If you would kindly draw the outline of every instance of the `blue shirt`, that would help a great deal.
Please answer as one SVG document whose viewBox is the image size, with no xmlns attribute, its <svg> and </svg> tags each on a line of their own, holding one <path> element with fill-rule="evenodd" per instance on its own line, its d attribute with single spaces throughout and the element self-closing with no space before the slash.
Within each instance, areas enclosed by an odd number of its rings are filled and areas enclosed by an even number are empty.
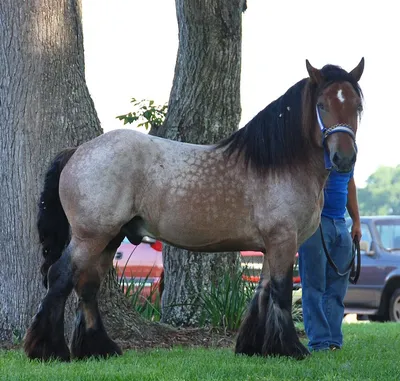
<svg viewBox="0 0 400 381">
<path fill-rule="evenodd" d="M 326 183 L 324 191 L 324 206 L 322 211 L 322 215 L 333 219 L 337 219 L 344 218 L 346 211 L 348 188 L 348 184 L 354 173 L 354 170 L 348 173 L 340 173 L 336 171 L 331 170 L 330 174 Z"/>
</svg>

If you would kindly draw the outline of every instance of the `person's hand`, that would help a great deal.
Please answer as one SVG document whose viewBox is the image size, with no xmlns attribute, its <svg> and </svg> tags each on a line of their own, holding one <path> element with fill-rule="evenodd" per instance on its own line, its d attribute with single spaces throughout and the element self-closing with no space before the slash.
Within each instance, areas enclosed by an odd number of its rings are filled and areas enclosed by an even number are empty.
<svg viewBox="0 0 400 381">
<path fill-rule="evenodd" d="M 361 230 L 361 226 L 360 222 L 353 222 L 351 232 L 351 236 L 354 241 L 355 236 L 358 240 L 360 243 L 362 235 Z"/>
</svg>

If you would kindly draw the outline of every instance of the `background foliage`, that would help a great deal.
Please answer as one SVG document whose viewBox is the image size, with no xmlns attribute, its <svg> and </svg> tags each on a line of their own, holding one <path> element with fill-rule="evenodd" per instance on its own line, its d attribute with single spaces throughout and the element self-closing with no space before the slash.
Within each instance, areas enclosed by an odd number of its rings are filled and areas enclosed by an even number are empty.
<svg viewBox="0 0 400 381">
<path fill-rule="evenodd" d="M 129 124 L 136 123 L 136 127 L 145 127 L 146 130 L 148 130 L 152 127 L 157 127 L 162 125 L 165 119 L 168 107 L 166 103 L 162 105 L 155 104 L 154 100 L 146 100 L 144 99 L 139 101 L 132 97 L 131 102 L 133 106 L 133 111 L 123 115 L 117 116 L 117 119 L 121 120 L 124 124 Z"/>
<path fill-rule="evenodd" d="M 400 164 L 395 167 L 389 167 L 383 166 L 379 168 L 368 178 L 366 187 L 358 189 L 358 196 L 360 211 L 361 215 L 400 215 Z"/>
</svg>

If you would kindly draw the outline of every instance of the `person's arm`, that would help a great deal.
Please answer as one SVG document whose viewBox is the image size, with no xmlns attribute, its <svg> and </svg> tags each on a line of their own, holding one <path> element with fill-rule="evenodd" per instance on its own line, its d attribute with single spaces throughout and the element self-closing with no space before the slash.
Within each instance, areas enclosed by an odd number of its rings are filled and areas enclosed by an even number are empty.
<svg viewBox="0 0 400 381">
<path fill-rule="evenodd" d="M 347 204 L 346 206 L 353 223 L 352 226 L 351 235 L 353 239 L 356 235 L 360 242 L 362 236 L 361 231 L 360 217 L 359 213 L 357 197 L 357 191 L 354 179 L 352 176 L 348 184 L 348 191 Z"/>
</svg>

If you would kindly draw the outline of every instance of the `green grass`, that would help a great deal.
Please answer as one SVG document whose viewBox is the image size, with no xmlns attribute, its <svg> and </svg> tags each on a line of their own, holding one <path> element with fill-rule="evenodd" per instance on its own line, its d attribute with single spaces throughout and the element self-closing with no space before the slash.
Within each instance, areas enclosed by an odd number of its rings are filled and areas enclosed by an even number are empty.
<svg viewBox="0 0 400 381">
<path fill-rule="evenodd" d="M 172 350 L 128 351 L 121 357 L 98 361 L 94 360 L 68 363 L 53 362 L 47 363 L 28 361 L 21 351 L 0 351 L 0 380 L 97 380 L 138 380 L 142 381 L 151 380 L 186 380 L 190 381 L 203 380 L 255 380 L 364 380 L 398 380 L 400 369 L 399 361 L 400 347 L 400 325 L 393 323 L 369 323 L 365 324 L 344 324 L 345 346 L 341 351 L 316 353 L 302 362 L 284 358 L 267 358 L 235 356 L 231 349 L 196 349 L 176 348 Z"/>
</svg>

